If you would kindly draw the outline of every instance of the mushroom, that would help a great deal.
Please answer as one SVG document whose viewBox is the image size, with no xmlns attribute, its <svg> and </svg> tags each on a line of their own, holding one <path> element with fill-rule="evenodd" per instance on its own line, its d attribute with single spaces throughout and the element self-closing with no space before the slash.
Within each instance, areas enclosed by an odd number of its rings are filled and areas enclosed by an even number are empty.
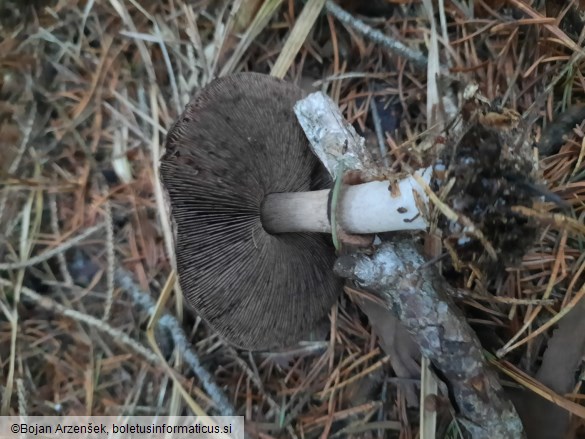
<svg viewBox="0 0 585 439">
<path fill-rule="evenodd" d="M 250 350 L 270 349 L 294 343 L 306 336 L 327 313 L 341 291 L 341 280 L 333 274 L 334 253 L 329 235 L 313 232 L 330 232 L 330 178 L 310 149 L 308 141 L 293 112 L 293 105 L 304 96 L 302 90 L 294 85 L 266 75 L 254 73 L 241 73 L 214 80 L 193 98 L 168 134 L 160 170 L 174 228 L 177 274 L 185 299 L 207 323 L 233 345 Z M 411 189 L 423 192 L 412 178 L 400 182 L 402 197 L 391 196 L 388 182 L 377 181 L 344 188 L 339 202 L 338 223 L 348 232 L 357 234 L 410 229 L 423 229 L 427 225 L 418 213 Z"/>
</svg>

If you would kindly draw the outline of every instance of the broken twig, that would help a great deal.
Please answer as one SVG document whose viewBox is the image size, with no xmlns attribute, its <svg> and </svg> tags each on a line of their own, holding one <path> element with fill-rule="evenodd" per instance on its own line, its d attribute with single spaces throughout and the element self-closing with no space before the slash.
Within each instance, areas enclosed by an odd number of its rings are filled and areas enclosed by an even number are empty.
<svg viewBox="0 0 585 439">
<path fill-rule="evenodd" d="M 473 438 L 523 438 L 523 427 L 513 405 L 504 397 L 503 390 L 495 374 L 486 364 L 481 346 L 476 336 L 447 293 L 449 287 L 444 279 L 432 267 L 420 268 L 426 262 L 409 237 L 403 237 L 381 245 L 371 257 L 361 254 L 340 257 L 335 266 L 336 273 L 344 277 L 355 280 L 359 285 L 375 293 L 383 299 L 388 309 L 393 311 L 419 344 L 422 352 L 442 373 L 451 389 L 454 400 L 461 416 L 460 421 L 471 433 Z"/>
<path fill-rule="evenodd" d="M 344 10 L 331 0 L 326 3 L 326 10 L 340 21 L 345 24 L 353 28 L 371 40 L 383 46 L 396 54 L 405 58 L 414 63 L 417 67 L 425 69 L 428 61 L 425 55 L 384 34 L 377 30 L 372 28 L 362 21 L 353 16 Z"/>
</svg>

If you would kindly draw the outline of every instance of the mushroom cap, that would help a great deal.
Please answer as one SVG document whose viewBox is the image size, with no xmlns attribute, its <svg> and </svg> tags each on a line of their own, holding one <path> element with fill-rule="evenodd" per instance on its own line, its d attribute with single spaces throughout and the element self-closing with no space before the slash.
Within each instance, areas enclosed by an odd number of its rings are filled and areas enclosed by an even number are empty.
<svg viewBox="0 0 585 439">
<path fill-rule="evenodd" d="M 161 159 L 161 178 L 168 198 L 175 235 L 175 250 L 179 282 L 186 300 L 203 319 L 229 342 L 241 348 L 252 350 L 270 349 L 294 344 L 308 334 L 327 313 L 341 291 L 340 281 L 333 273 L 334 253 L 329 236 L 309 233 L 268 234 L 264 229 L 261 220 L 261 207 L 264 197 L 271 193 L 306 191 L 323 188 L 327 179 L 324 169 L 312 153 L 304 133 L 293 112 L 293 105 L 304 96 L 300 88 L 270 76 L 254 73 L 241 73 L 215 80 L 197 94 L 168 133 L 165 152 Z"/>
</svg>

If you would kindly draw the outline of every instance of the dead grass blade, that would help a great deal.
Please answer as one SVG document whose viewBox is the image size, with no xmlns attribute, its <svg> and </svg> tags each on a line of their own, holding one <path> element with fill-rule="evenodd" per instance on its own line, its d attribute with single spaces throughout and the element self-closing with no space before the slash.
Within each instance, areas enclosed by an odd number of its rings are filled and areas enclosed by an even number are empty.
<svg viewBox="0 0 585 439">
<path fill-rule="evenodd" d="M 157 343 L 154 330 L 161 316 L 165 309 L 165 305 L 169 297 L 172 293 L 176 279 L 174 271 L 172 272 L 163 288 L 150 317 L 146 332 L 147 338 L 152 349 L 158 358 L 160 363 L 172 380 L 181 395 L 193 413 L 199 416 L 208 416 L 206 412 L 193 399 L 179 380 L 176 373 L 170 366 L 165 359 Z"/>
<path fill-rule="evenodd" d="M 298 52 L 301 48 L 325 4 L 325 0 L 309 0 L 305 5 L 301 13 L 298 17 L 293 28 L 290 33 L 271 71 L 271 75 L 279 78 L 283 78 L 290 67 L 293 63 Z"/>
<path fill-rule="evenodd" d="M 13 308 L 11 313 L 3 309 L 5 314 L 9 321 L 11 329 L 10 336 L 10 354 L 9 358 L 5 389 L 2 399 L 2 405 L 0 413 L 4 415 L 8 414 L 14 383 L 17 352 L 17 337 L 19 325 L 19 320 L 18 307 L 20 303 L 21 294 L 24 288 L 23 286 L 25 270 L 21 266 L 16 275 L 16 282 L 10 285 L 13 287 Z M 20 263 L 26 263 L 32 252 L 35 240 L 40 228 L 43 209 L 43 195 L 42 191 L 38 190 L 29 193 L 22 217 L 19 247 Z M 35 177 L 40 172 L 40 168 L 37 164 L 35 167 Z"/>
<path fill-rule="evenodd" d="M 283 0 L 265 0 L 265 1 L 252 22 L 242 37 L 235 49 L 232 55 L 220 71 L 219 75 L 220 77 L 225 76 L 233 72 L 240 61 L 245 52 L 255 39 L 268 24 L 270 20 L 281 4 Z"/>
</svg>

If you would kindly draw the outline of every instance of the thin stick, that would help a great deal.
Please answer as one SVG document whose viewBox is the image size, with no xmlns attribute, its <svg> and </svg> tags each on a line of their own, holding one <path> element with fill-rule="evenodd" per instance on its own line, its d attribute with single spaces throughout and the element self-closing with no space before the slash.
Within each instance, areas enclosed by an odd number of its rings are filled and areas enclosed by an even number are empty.
<svg viewBox="0 0 585 439">
<path fill-rule="evenodd" d="M 25 423 L 27 422 L 27 415 L 28 411 L 27 406 L 27 397 L 25 386 L 22 378 L 17 378 L 16 380 L 17 388 L 18 402 L 19 414 Z"/>
<path fill-rule="evenodd" d="M 177 372 L 169 365 L 157 344 L 155 333 L 155 328 L 164 309 L 166 301 L 172 292 L 175 281 L 175 273 L 171 272 L 155 306 L 155 307 L 150 315 L 150 319 L 146 331 L 147 337 L 152 349 L 159 358 L 163 367 L 172 380 L 174 385 L 173 390 L 180 394 L 193 412 L 198 416 L 208 416 L 196 401 L 194 401 L 179 380 Z"/>
<path fill-rule="evenodd" d="M 214 402 L 219 412 L 225 416 L 231 416 L 235 414 L 235 410 L 221 389 L 219 388 L 210 374 L 202 365 L 197 355 L 193 350 L 179 322 L 171 314 L 163 313 L 159 321 L 159 325 L 169 331 L 178 350 L 182 352 L 185 362 L 199 379 L 202 386 Z M 152 298 L 135 283 L 129 273 L 122 269 L 116 270 L 116 279 L 119 284 L 135 303 L 141 307 L 148 315 L 152 315 L 156 309 L 156 305 Z"/>
<path fill-rule="evenodd" d="M 353 16 L 339 6 L 331 0 L 328 0 L 326 4 L 327 11 L 340 21 L 356 30 L 373 41 L 384 46 L 392 52 L 409 60 L 419 68 L 425 69 L 428 61 L 425 55 L 417 51 L 412 49 L 400 42 L 367 25 L 366 23 Z"/>
<path fill-rule="evenodd" d="M 22 135 L 17 154 L 8 169 L 8 174 L 15 174 L 19 167 L 28 145 L 30 139 L 37 110 L 36 102 L 33 100 L 31 105 L 31 109 L 26 120 L 20 123 L 20 127 Z M 0 223 L 6 209 L 5 209 L 8 198 L 9 191 L 4 190 L 0 195 Z M 27 76 L 27 83 L 31 83 L 30 77 Z"/>
<path fill-rule="evenodd" d="M 55 236 L 59 236 L 60 234 L 59 226 L 58 221 L 58 213 L 57 198 L 55 194 L 51 194 L 49 204 L 51 215 L 51 227 L 52 231 Z M 63 253 L 59 253 L 57 256 L 59 262 L 59 266 L 64 282 L 69 285 L 73 285 L 73 280 L 69 272 L 65 258 Z"/>
<path fill-rule="evenodd" d="M 102 318 L 104 322 L 109 319 L 114 299 L 114 282 L 115 260 L 114 232 L 112 215 L 111 202 L 108 200 L 105 201 L 106 225 L 106 233 L 107 237 L 106 242 L 107 268 L 106 274 L 107 284 L 106 299 L 104 309 L 104 314 Z"/>
</svg>

